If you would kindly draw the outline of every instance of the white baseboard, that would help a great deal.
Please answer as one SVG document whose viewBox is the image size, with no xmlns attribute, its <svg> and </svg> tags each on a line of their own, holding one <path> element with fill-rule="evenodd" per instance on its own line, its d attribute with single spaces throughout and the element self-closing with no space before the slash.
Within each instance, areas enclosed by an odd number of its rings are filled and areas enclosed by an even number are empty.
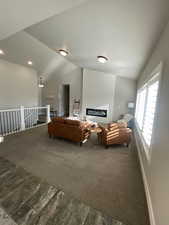
<svg viewBox="0 0 169 225">
<path fill-rule="evenodd" d="M 154 213 L 152 203 L 150 194 L 149 187 L 146 176 L 144 168 L 142 159 L 140 146 L 139 146 L 136 134 L 134 133 L 136 143 L 139 159 L 140 164 L 141 168 L 142 175 L 145 189 L 146 196 L 148 208 L 149 213 L 150 223 L 152 225 L 156 225 Z"/>
</svg>

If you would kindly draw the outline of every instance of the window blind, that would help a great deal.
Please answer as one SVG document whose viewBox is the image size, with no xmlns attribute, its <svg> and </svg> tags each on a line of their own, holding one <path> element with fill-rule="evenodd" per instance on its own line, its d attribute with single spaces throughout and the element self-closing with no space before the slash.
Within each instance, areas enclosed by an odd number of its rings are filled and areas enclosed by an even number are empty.
<svg viewBox="0 0 169 225">
<path fill-rule="evenodd" d="M 135 116 L 138 126 L 139 130 L 142 135 L 141 134 L 141 138 L 143 138 L 144 142 L 148 148 L 149 149 L 151 144 L 152 138 L 153 128 L 155 115 L 156 109 L 157 100 L 159 85 L 159 74 L 156 74 L 153 78 L 146 82 L 146 83 L 143 87 L 139 89 L 137 94 L 136 111 Z"/>
<path fill-rule="evenodd" d="M 147 95 L 147 103 L 145 109 L 144 121 L 143 126 L 143 136 L 147 145 L 150 146 L 151 142 L 153 127 L 154 120 L 156 107 L 157 98 L 159 83 L 159 81 L 157 81 L 152 84 L 148 86 Z"/>
<path fill-rule="evenodd" d="M 144 116 L 144 108 L 146 97 L 146 88 L 142 89 L 141 89 L 139 93 L 138 103 L 137 116 L 137 121 L 140 129 L 142 129 Z"/>
</svg>

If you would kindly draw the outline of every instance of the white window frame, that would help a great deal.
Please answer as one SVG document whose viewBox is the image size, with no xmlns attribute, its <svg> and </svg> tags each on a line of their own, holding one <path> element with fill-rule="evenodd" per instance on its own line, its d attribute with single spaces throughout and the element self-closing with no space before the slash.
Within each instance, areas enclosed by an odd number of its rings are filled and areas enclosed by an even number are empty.
<svg viewBox="0 0 169 225">
<path fill-rule="evenodd" d="M 157 118 L 157 105 L 159 104 L 160 92 L 161 81 L 162 69 L 163 66 L 162 61 L 145 81 L 143 85 L 139 88 L 137 94 L 137 98 L 140 91 L 149 86 L 153 83 L 158 80 L 159 81 L 159 85 L 158 90 L 156 104 L 155 109 L 154 120 L 153 125 L 151 138 L 151 142 L 150 146 L 148 145 L 147 144 L 143 136 L 142 130 L 144 125 L 145 110 L 146 108 L 147 102 L 148 90 L 146 93 L 146 98 L 144 106 L 145 106 L 143 112 L 144 110 L 143 123 L 141 130 L 137 121 L 137 108 L 138 106 L 136 105 L 135 119 L 136 123 L 136 128 L 140 137 L 143 148 L 147 159 L 149 161 L 151 160 L 152 150 L 153 142 L 154 138 L 154 134 L 155 122 Z"/>
</svg>

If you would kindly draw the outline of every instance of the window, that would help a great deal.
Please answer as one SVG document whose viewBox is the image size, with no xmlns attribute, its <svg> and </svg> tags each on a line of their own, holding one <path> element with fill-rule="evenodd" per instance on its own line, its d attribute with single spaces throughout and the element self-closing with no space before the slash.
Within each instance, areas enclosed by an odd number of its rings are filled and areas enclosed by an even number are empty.
<svg viewBox="0 0 169 225">
<path fill-rule="evenodd" d="M 143 132 L 143 136 L 147 145 L 150 146 L 151 142 L 153 127 L 154 120 L 156 108 L 157 97 L 158 91 L 159 81 L 157 81 L 152 84 L 149 85 L 147 89 L 147 103 L 145 108 L 145 112 L 143 128 L 142 130 Z"/>
<path fill-rule="evenodd" d="M 144 146 L 147 148 L 145 148 L 147 155 L 149 152 L 150 146 L 151 146 L 153 130 L 154 121 L 156 109 L 157 98 L 158 94 L 159 84 L 160 73 L 156 73 L 150 80 L 146 82 L 144 86 L 138 90 L 137 98 L 136 109 L 135 117 L 137 122 L 138 128 L 140 132 L 143 142 Z"/>
<path fill-rule="evenodd" d="M 139 92 L 138 95 L 137 110 L 137 118 L 136 116 L 138 124 L 140 129 L 142 129 L 144 116 L 144 108 L 146 97 L 146 88 L 142 88 Z"/>
</svg>

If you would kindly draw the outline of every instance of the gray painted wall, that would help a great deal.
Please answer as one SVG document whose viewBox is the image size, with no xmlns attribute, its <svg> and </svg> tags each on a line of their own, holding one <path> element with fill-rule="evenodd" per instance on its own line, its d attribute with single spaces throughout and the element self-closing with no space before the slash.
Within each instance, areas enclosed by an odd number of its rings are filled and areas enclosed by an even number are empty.
<svg viewBox="0 0 169 225">
<path fill-rule="evenodd" d="M 169 221 L 168 211 L 169 197 L 169 147 L 168 143 L 169 139 L 169 44 L 169 24 L 168 24 L 165 31 L 162 35 L 160 40 L 146 66 L 138 82 L 138 87 L 142 85 L 147 78 L 153 71 L 158 65 L 162 60 L 163 64 L 163 69 L 161 82 L 159 103 L 157 106 L 157 118 L 155 122 L 154 135 L 152 147 L 151 161 L 147 161 L 146 157 L 138 136 L 137 135 L 137 139 L 140 145 L 140 150 L 141 156 L 150 194 L 150 196 L 154 213 L 156 225 L 168 225 Z"/>
<path fill-rule="evenodd" d="M 73 108 L 73 103 L 74 99 L 80 99 L 82 110 L 81 116 L 86 116 L 86 107 L 109 108 L 109 113 L 107 118 L 98 118 L 90 117 L 90 119 L 94 121 L 107 123 L 112 121 L 118 119 L 121 114 L 128 112 L 127 103 L 135 100 L 136 88 L 136 81 L 130 79 L 124 78 L 101 72 L 90 70 L 80 68 L 67 61 L 64 65 L 57 70 L 48 77 L 46 81 L 45 86 L 42 90 L 42 105 L 50 104 L 53 109 L 58 111 L 59 115 L 61 116 L 63 111 L 62 100 L 62 86 L 65 84 L 70 84 L 70 116 L 72 116 Z"/>
<path fill-rule="evenodd" d="M 121 77 L 117 77 L 116 81 L 115 94 L 115 98 L 114 117 L 113 115 L 114 120 L 116 120 L 120 118 L 118 117 L 122 114 L 130 113 L 134 113 L 134 109 L 131 111 L 128 110 L 128 102 L 135 102 L 136 96 L 136 81 L 134 80 Z"/>
<path fill-rule="evenodd" d="M 107 118 L 88 116 L 87 117 L 87 118 L 93 121 L 107 123 L 107 122 L 111 122 L 113 117 L 114 99 L 116 77 L 111 74 L 109 74 L 101 72 L 89 70 L 84 69 L 83 74 L 83 92 L 82 97 L 83 95 L 82 106 L 82 115 L 86 117 L 86 108 L 106 109 L 108 112 Z"/>
<path fill-rule="evenodd" d="M 42 91 L 42 99 L 43 105 L 50 104 L 51 104 L 52 108 L 58 111 L 59 115 L 62 115 L 63 108 L 62 107 L 62 87 L 65 83 L 70 85 L 70 116 L 72 115 L 73 109 L 73 103 L 74 99 L 80 99 L 81 102 L 82 86 L 82 69 L 76 66 L 71 63 L 67 62 L 67 64 L 58 71 L 57 70 L 50 76 L 46 82 L 45 87 Z M 65 71 L 65 66 L 67 66 L 67 68 Z"/>
<path fill-rule="evenodd" d="M 37 78 L 37 74 L 35 70 L 22 66 L 8 62 L 4 60 L 0 60 L 0 109 L 16 108 L 22 105 L 25 106 L 30 107 L 39 105 L 38 104 L 38 93 Z"/>
</svg>

